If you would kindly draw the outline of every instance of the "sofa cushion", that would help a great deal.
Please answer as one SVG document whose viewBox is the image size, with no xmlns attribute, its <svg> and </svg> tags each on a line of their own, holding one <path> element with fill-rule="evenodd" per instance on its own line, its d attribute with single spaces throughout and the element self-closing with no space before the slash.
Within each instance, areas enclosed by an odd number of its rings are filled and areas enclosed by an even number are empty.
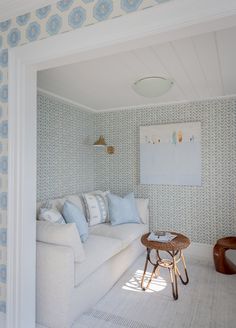
<svg viewBox="0 0 236 328">
<path fill-rule="evenodd" d="M 85 214 L 84 208 L 80 197 L 81 196 L 79 196 L 75 194 L 73 195 L 68 195 L 67 197 L 59 198 L 58 198 L 37 203 L 37 217 L 38 217 L 40 210 L 40 208 L 52 208 L 56 209 L 61 213 L 62 213 L 63 207 L 66 200 L 69 200 L 72 204 L 73 202 L 76 206 L 80 207 L 83 212 L 84 216 Z"/>
<path fill-rule="evenodd" d="M 87 240 L 88 236 L 88 224 L 81 209 L 73 203 L 72 203 L 69 201 L 65 201 L 62 212 L 64 218 L 67 224 L 68 223 L 75 223 L 80 236 L 82 242 L 84 242 Z"/>
<path fill-rule="evenodd" d="M 83 262 L 85 258 L 85 254 L 84 249 L 79 236 L 75 223 L 69 224 L 61 224 L 51 223 L 47 221 L 37 221 L 36 232 L 36 237 L 37 241 L 43 242 L 56 245 L 65 246 L 71 247 L 73 250 L 75 262 Z"/>
<path fill-rule="evenodd" d="M 66 197 L 66 201 L 67 200 L 74 204 L 78 207 L 80 208 L 84 215 L 85 215 L 84 211 L 84 207 L 82 202 L 81 197 L 75 194 L 74 195 L 70 195 Z"/>
<path fill-rule="evenodd" d="M 108 200 L 109 210 L 109 214 L 110 220 L 112 225 L 116 225 L 130 223 L 140 223 L 139 213 L 138 212 L 133 192 L 127 195 L 123 198 L 113 194 L 109 193 L 107 196 Z"/>
<path fill-rule="evenodd" d="M 144 224 L 127 223 L 127 224 L 112 226 L 111 224 L 107 223 L 106 224 L 102 224 L 95 226 L 89 228 L 89 233 L 92 235 L 97 235 L 102 236 L 119 239 L 122 243 L 122 248 L 124 248 L 128 246 L 131 242 L 140 237 L 145 233 L 149 231 L 148 225 Z"/>
<path fill-rule="evenodd" d="M 42 221 L 48 221 L 52 223 L 65 224 L 65 221 L 61 214 L 57 209 L 51 208 L 52 209 L 45 208 L 41 208 L 39 214 L 38 219 Z"/>
<path fill-rule="evenodd" d="M 90 226 L 106 222 L 108 221 L 108 206 L 106 196 L 106 192 L 99 191 L 96 191 L 92 192 L 83 194 L 83 197 L 88 221 Z"/>
<path fill-rule="evenodd" d="M 65 200 L 65 198 L 56 198 L 58 199 L 49 200 L 41 204 L 43 204 L 47 205 L 45 207 L 51 208 L 49 207 L 57 209 L 61 214 L 62 210 Z"/>
<path fill-rule="evenodd" d="M 95 271 L 105 262 L 113 256 L 120 252 L 122 248 L 121 240 L 97 235 L 90 235 L 87 241 L 84 243 L 85 259 L 81 264 L 75 262 L 75 286 L 79 285 L 82 281 Z"/>
</svg>

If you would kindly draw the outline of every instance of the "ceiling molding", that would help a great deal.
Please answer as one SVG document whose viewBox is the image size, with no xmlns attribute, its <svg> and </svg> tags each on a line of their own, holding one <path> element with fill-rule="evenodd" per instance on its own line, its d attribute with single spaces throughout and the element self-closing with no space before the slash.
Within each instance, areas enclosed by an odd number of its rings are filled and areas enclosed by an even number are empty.
<svg viewBox="0 0 236 328">
<path fill-rule="evenodd" d="M 53 4 L 57 2 L 57 0 L 33 0 L 35 1 L 29 0 L 2 0 L 4 1 L 0 1 L 0 21 L 3 21 L 7 19 L 33 11 L 35 9 L 37 9 L 46 5 Z"/>
<path fill-rule="evenodd" d="M 46 90 L 41 88 L 37 88 L 37 91 L 40 93 L 56 98 L 63 101 L 64 102 L 69 103 L 73 105 L 78 107 L 83 110 L 92 112 L 96 112 L 98 111 L 85 105 L 79 103 L 75 101 L 68 99 L 70 98 L 63 97 L 57 94 Z"/>
<path fill-rule="evenodd" d="M 121 107 L 113 108 L 102 110 L 97 110 L 94 112 L 101 113 L 111 112 L 118 111 L 130 110 L 147 109 L 151 109 L 166 106 L 181 104 L 185 104 L 198 102 L 215 101 L 213 100 L 217 101 L 231 99 L 236 100 L 236 94 L 234 95 L 230 95 L 214 97 L 208 97 L 200 99 L 183 100 L 179 101 L 174 101 L 159 103 L 146 104 L 142 104 L 137 106 L 133 106 Z"/>
<path fill-rule="evenodd" d="M 64 97 L 60 96 L 59 95 L 52 92 L 50 92 L 41 88 L 37 88 L 38 92 L 61 100 L 67 103 L 69 103 L 78 107 L 83 110 L 95 113 L 103 113 L 119 111 L 132 110 L 147 109 L 151 109 L 159 107 L 181 104 L 185 104 L 190 103 L 199 102 L 227 100 L 236 100 L 236 94 L 232 95 L 228 95 L 215 97 L 208 97 L 200 99 L 183 100 L 179 101 L 174 101 L 158 103 L 142 104 L 134 106 L 128 106 L 112 108 L 102 110 L 98 110 L 91 108 L 79 103 Z"/>
</svg>

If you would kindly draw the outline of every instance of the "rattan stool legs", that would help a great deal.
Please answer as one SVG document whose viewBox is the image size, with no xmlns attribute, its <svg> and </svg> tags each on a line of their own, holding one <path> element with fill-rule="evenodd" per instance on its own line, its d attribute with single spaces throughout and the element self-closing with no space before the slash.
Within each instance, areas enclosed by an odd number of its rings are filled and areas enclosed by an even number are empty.
<svg viewBox="0 0 236 328">
<path fill-rule="evenodd" d="M 179 277 L 181 281 L 184 285 L 187 285 L 189 281 L 186 265 L 184 257 L 182 250 L 174 251 L 167 251 L 167 252 L 171 257 L 171 259 L 163 259 L 161 258 L 158 250 L 156 250 L 157 258 L 156 262 L 152 261 L 150 256 L 151 252 L 152 249 L 148 248 L 147 249 L 147 254 L 144 269 L 142 278 L 141 283 L 141 287 L 144 291 L 149 288 L 151 282 L 153 278 L 154 274 L 156 274 L 159 267 L 163 267 L 168 269 L 170 274 L 171 281 L 172 287 L 172 292 L 174 300 L 178 300 L 178 283 L 177 278 Z M 150 277 L 147 283 L 146 287 L 144 287 L 144 280 L 146 273 L 148 265 L 149 262 L 152 266 L 153 264 L 153 269 Z M 185 277 L 184 280 L 180 273 L 179 269 L 177 265 L 180 261 L 183 265 Z"/>
</svg>

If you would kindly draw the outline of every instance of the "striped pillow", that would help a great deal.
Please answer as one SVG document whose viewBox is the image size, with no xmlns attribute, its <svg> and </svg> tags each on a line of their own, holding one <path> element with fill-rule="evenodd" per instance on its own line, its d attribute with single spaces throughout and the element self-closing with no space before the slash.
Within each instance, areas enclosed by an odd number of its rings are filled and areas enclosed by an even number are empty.
<svg viewBox="0 0 236 328">
<path fill-rule="evenodd" d="M 90 226 L 96 225 L 102 223 L 104 223 L 108 221 L 108 208 L 106 196 L 106 193 L 105 193 L 101 191 L 93 191 L 95 192 L 87 193 L 83 194 L 83 197 L 85 205 L 87 215 L 87 219 L 89 223 Z"/>
</svg>

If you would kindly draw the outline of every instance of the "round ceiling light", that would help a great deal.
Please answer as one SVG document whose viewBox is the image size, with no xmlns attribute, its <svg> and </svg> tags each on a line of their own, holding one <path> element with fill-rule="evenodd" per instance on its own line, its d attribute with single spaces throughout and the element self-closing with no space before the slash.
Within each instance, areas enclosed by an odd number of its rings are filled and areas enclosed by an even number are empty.
<svg viewBox="0 0 236 328">
<path fill-rule="evenodd" d="M 134 82 L 133 86 L 132 86 L 135 92 L 140 95 L 146 97 L 158 97 L 164 94 L 168 91 L 170 90 L 174 83 L 173 80 L 167 78 L 156 76 L 153 76 L 149 77 L 145 77 L 140 79 L 135 82 Z"/>
</svg>

